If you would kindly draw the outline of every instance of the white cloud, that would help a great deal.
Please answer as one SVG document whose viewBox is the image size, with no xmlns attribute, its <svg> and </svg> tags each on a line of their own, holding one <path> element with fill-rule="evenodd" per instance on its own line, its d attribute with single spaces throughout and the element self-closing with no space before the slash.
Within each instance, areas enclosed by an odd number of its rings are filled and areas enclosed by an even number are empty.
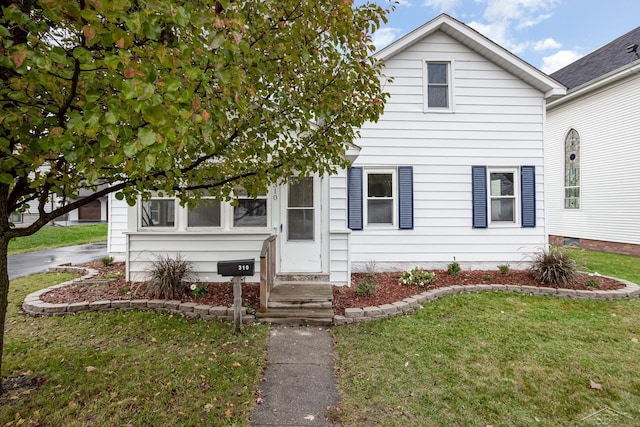
<svg viewBox="0 0 640 427">
<path fill-rule="evenodd" d="M 432 7 L 442 12 L 446 11 L 450 11 L 456 7 L 459 4 L 460 0 L 424 0 L 423 5 L 427 7 Z"/>
<path fill-rule="evenodd" d="M 381 28 L 376 31 L 372 36 L 373 40 L 373 43 L 378 51 L 381 48 L 386 46 L 395 40 L 401 31 L 400 29 L 387 27 L 388 28 Z"/>
<path fill-rule="evenodd" d="M 496 21 L 501 21 L 505 20 L 518 22 L 518 25 L 522 25 L 522 23 L 540 21 L 540 13 L 553 9 L 560 0 L 483 0 L 487 5 L 484 15 L 485 19 L 491 22 Z M 542 15 L 542 19 L 546 19 L 549 15 Z"/>
<path fill-rule="evenodd" d="M 548 38 L 543 40 L 538 41 L 533 44 L 533 50 L 538 52 L 548 50 L 555 49 L 559 49 L 563 46 L 558 42 L 552 38 Z"/>
<path fill-rule="evenodd" d="M 561 50 L 552 55 L 547 56 L 542 59 L 543 63 L 541 67 L 542 71 L 548 74 L 552 73 L 575 61 L 583 56 L 576 51 L 566 50 Z"/>
<path fill-rule="evenodd" d="M 483 24 L 477 21 L 473 21 L 467 24 L 494 42 L 515 54 L 519 54 L 526 50 L 529 45 L 528 43 L 515 43 L 509 35 L 509 25 L 505 22 L 496 22 L 489 24 Z"/>
</svg>

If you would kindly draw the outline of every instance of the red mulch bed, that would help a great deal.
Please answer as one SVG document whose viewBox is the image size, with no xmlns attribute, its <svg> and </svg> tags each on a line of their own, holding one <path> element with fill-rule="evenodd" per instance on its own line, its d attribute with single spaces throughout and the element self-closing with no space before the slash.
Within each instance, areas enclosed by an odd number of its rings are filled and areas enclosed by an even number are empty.
<svg viewBox="0 0 640 427">
<path fill-rule="evenodd" d="M 49 291 L 41 297 L 42 301 L 53 303 L 90 302 L 102 300 L 137 299 L 152 298 L 146 293 L 146 283 L 128 282 L 124 279 L 124 263 L 114 263 L 109 266 L 105 266 L 99 261 L 83 265 L 100 271 L 97 278 L 116 278 L 110 284 L 77 284 Z M 356 296 L 355 291 L 360 279 L 366 274 L 362 273 L 352 275 L 352 283 L 350 287 L 333 286 L 334 308 L 335 314 L 344 314 L 345 308 L 375 306 L 395 302 L 423 292 L 424 288 L 405 286 L 398 283 L 401 272 L 376 273 L 376 290 L 373 295 L 366 297 Z M 443 270 L 435 270 L 437 280 L 429 289 L 454 285 L 487 284 L 510 284 L 534 286 L 545 286 L 536 280 L 530 271 L 511 270 L 505 276 L 498 271 L 463 271 L 454 276 Z M 225 283 L 209 283 L 207 294 L 202 297 L 191 297 L 185 287 L 185 295 L 179 298 L 183 301 L 214 306 L 233 306 L 233 286 L 231 282 Z M 592 290 L 611 290 L 623 288 L 624 284 L 612 279 L 580 273 L 572 284 L 571 289 Z M 259 308 L 259 283 L 244 283 L 242 293 L 243 305 L 255 310 Z M 596 280 L 601 287 L 593 288 L 585 285 L 588 280 Z"/>
</svg>

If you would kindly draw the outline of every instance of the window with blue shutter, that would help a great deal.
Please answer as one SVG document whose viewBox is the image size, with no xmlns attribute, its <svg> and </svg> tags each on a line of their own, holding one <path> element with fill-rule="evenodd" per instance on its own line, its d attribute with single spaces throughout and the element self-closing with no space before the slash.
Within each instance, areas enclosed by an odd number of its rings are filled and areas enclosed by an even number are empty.
<svg viewBox="0 0 640 427">
<path fill-rule="evenodd" d="M 486 166 L 472 166 L 472 206 L 473 228 L 487 228 L 488 224 L 487 211 L 487 177 Z"/>
<path fill-rule="evenodd" d="M 521 166 L 521 200 L 522 222 L 522 228 L 536 228 L 536 207 L 535 176 L 535 166 Z"/>
<path fill-rule="evenodd" d="M 414 225 L 413 222 L 414 218 L 413 213 L 413 168 L 410 166 L 400 166 L 398 169 L 398 195 L 399 203 L 398 205 L 399 229 L 413 229 Z"/>
<path fill-rule="evenodd" d="M 347 174 L 347 193 L 348 201 L 347 205 L 348 211 L 348 227 L 352 230 L 362 230 L 363 226 L 363 211 L 362 207 L 363 199 L 363 172 L 361 167 L 353 167 L 348 169 Z"/>
</svg>

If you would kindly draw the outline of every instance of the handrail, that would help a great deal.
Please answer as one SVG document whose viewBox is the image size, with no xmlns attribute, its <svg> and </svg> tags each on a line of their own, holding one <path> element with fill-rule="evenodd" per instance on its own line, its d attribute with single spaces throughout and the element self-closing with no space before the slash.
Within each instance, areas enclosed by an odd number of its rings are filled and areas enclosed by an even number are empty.
<svg viewBox="0 0 640 427">
<path fill-rule="evenodd" d="M 270 235 L 263 243 L 260 255 L 260 312 L 267 312 L 269 295 L 273 285 L 276 273 L 276 247 L 277 235 Z"/>
</svg>

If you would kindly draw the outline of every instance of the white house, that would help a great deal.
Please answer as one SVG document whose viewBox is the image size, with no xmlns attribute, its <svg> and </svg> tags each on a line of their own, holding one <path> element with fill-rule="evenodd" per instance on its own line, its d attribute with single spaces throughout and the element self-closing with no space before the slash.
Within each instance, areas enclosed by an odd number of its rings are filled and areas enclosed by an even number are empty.
<svg viewBox="0 0 640 427">
<path fill-rule="evenodd" d="M 546 167 L 545 173 L 548 228 L 551 243 L 572 245 L 584 248 L 640 255 L 640 74 L 640 26 L 551 75 L 566 86 L 570 89 L 565 96 L 548 104 L 545 141 Z"/>
<path fill-rule="evenodd" d="M 258 258 L 265 238 L 276 235 L 276 270 L 280 273 L 322 273 L 334 284 L 348 284 L 351 272 L 363 270 L 373 263 L 378 271 L 417 267 L 442 268 L 455 260 L 464 268 L 488 268 L 507 263 L 515 268 L 547 244 L 544 195 L 544 130 L 547 100 L 565 94 L 565 87 L 464 24 L 446 15 L 441 15 L 376 54 L 385 64 L 385 75 L 394 80 L 385 88 L 391 95 L 380 121 L 363 126 L 356 148 L 348 152 L 354 166 L 335 175 L 294 180 L 287 185 L 274 188 L 255 201 L 238 194 L 238 205 L 212 203 L 188 212 L 172 199 L 155 199 L 130 207 L 112 198 L 110 202 L 109 252 L 116 258 L 126 260 L 128 278 L 141 281 L 157 254 L 181 255 L 192 261 L 203 280 L 226 281 L 215 273 L 217 260 Z"/>
</svg>

